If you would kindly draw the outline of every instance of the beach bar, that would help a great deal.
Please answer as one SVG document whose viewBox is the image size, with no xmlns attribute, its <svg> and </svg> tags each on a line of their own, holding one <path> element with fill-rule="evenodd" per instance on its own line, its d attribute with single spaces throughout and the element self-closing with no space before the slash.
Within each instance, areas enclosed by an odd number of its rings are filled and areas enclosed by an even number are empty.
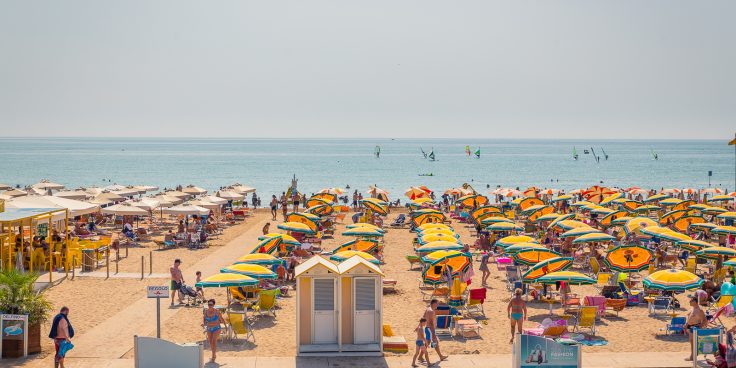
<svg viewBox="0 0 736 368">
<path fill-rule="evenodd" d="M 296 268 L 297 288 L 297 351 L 299 355 L 312 355 L 340 353 L 353 353 L 357 355 L 377 355 L 382 353 L 382 282 L 383 274 L 379 267 L 358 256 L 354 256 L 338 264 L 336 264 L 321 257 L 313 257 Z"/>
</svg>

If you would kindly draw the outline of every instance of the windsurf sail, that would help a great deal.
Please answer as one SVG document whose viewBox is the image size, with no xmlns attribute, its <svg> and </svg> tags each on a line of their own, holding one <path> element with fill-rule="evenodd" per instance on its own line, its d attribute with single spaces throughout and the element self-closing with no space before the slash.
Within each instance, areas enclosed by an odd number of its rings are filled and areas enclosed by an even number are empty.
<svg viewBox="0 0 736 368">
<path fill-rule="evenodd" d="M 604 156 L 605 160 L 608 160 L 608 156 L 609 157 L 605 151 L 604 151 L 602 147 L 601 146 L 601 150 Z"/>
<path fill-rule="evenodd" d="M 575 146 L 573 149 L 573 158 L 574 160 L 578 160 L 578 156 L 579 157 L 577 153 Z"/>
<path fill-rule="evenodd" d="M 374 154 L 376 157 L 377 158 L 381 157 L 380 156 L 381 149 L 380 146 L 376 145 L 374 150 Z"/>
<path fill-rule="evenodd" d="M 652 149 L 651 148 L 651 152 L 654 160 L 658 160 L 658 154 Z"/>
<path fill-rule="evenodd" d="M 471 153 L 469 145 L 466 145 L 465 148 L 466 155 L 469 156 L 471 155 Z"/>
<path fill-rule="evenodd" d="M 480 148 L 479 146 L 475 152 L 475 154 L 476 158 L 480 158 L 481 154 Z"/>
<path fill-rule="evenodd" d="M 435 155 L 433 149 L 433 147 L 427 157 L 432 161 L 435 161 Z"/>
<path fill-rule="evenodd" d="M 597 163 L 598 162 L 599 162 L 600 157 L 596 155 L 596 154 L 592 146 L 591 148 L 591 152 L 593 156 Z"/>
<path fill-rule="evenodd" d="M 420 150 L 423 155 L 425 159 L 429 156 L 427 154 L 420 146 Z"/>
</svg>

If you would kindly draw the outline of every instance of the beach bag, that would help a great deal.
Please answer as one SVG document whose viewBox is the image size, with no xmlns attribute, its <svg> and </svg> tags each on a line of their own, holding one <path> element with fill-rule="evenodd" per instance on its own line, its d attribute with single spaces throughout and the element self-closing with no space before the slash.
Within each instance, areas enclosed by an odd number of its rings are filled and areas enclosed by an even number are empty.
<svg viewBox="0 0 736 368">
<path fill-rule="evenodd" d="M 725 357 L 726 362 L 728 368 L 732 368 L 736 367 L 736 347 L 734 347 L 734 342 L 732 333 L 728 332 L 726 337 L 727 339 L 727 345 Z"/>
</svg>

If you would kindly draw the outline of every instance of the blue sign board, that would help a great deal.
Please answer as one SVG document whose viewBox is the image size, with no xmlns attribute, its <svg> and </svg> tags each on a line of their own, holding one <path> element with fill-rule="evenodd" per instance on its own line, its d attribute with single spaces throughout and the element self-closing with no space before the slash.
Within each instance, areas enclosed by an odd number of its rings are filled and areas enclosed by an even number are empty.
<svg viewBox="0 0 736 368">
<path fill-rule="evenodd" d="M 576 368 L 580 367 L 581 360 L 580 349 L 579 345 L 567 345 L 558 343 L 551 339 L 539 336 L 527 335 L 517 335 L 514 352 L 515 367 L 524 368 L 538 367 L 553 368 Z"/>
</svg>

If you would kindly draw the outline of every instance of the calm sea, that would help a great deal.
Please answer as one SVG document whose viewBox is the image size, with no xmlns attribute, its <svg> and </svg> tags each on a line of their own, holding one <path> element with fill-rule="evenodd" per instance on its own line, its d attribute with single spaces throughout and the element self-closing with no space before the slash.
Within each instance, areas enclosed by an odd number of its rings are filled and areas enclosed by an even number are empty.
<svg viewBox="0 0 736 368">
<path fill-rule="evenodd" d="M 409 186 L 422 184 L 439 191 L 468 182 L 480 191 L 487 192 L 486 188 L 538 186 L 565 189 L 572 189 L 602 182 L 607 185 L 626 186 L 636 185 L 645 188 L 678 187 L 703 187 L 708 185 L 708 172 L 712 170 L 711 185 L 734 190 L 734 149 L 723 141 L 608 141 L 508 140 L 318 139 L 174 139 L 1 138 L 0 143 L 0 183 L 27 185 L 44 178 L 64 184 L 69 188 L 118 184 L 144 184 L 165 187 L 193 184 L 212 190 L 236 182 L 255 187 L 262 196 L 286 190 L 293 174 L 299 179 L 299 190 L 308 194 L 332 186 L 356 188 L 364 192 L 370 184 L 376 184 L 396 195 Z M 465 153 L 466 144 L 474 151 L 480 146 L 481 158 L 468 157 Z M 420 149 L 428 153 L 433 149 L 437 159 L 434 163 L 425 159 Z M 598 163 L 592 153 L 584 154 L 592 148 L 601 159 Z M 381 147 L 380 159 L 374 156 L 375 146 Z M 573 147 L 577 150 L 579 161 L 572 160 Z M 430 173 L 434 176 L 418 176 Z"/>
</svg>

